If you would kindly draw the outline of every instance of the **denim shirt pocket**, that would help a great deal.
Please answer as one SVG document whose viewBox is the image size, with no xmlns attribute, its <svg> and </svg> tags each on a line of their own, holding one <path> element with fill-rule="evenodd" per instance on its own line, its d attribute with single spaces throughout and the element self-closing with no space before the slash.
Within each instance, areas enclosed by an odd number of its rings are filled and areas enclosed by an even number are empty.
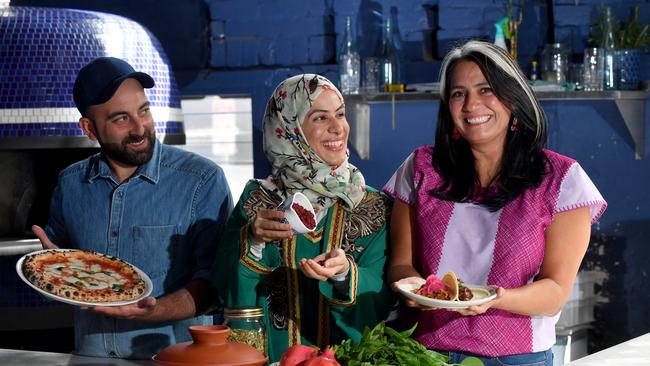
<svg viewBox="0 0 650 366">
<path fill-rule="evenodd" d="M 139 268 L 149 275 L 154 283 L 154 288 L 158 287 L 162 284 L 156 279 L 166 276 L 170 268 L 172 258 L 172 253 L 177 234 L 178 225 L 164 225 L 160 226 L 133 226 L 133 257 Z"/>
</svg>

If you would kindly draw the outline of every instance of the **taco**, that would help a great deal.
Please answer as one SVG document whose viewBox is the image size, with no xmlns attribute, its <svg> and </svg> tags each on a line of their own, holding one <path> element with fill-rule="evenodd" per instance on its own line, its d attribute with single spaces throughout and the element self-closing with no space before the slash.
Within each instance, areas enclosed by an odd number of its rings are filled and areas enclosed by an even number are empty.
<svg viewBox="0 0 650 366">
<path fill-rule="evenodd" d="M 428 276 L 425 283 L 419 288 L 412 290 L 416 294 L 440 300 L 457 301 L 465 301 L 470 300 L 473 296 L 472 291 L 456 276 L 454 272 L 449 271 L 440 279 L 434 275 Z"/>
<path fill-rule="evenodd" d="M 459 282 L 454 272 L 450 271 L 445 273 L 445 275 L 441 278 L 447 288 L 449 295 L 449 300 L 454 301 L 458 301 L 459 287 Z"/>
</svg>

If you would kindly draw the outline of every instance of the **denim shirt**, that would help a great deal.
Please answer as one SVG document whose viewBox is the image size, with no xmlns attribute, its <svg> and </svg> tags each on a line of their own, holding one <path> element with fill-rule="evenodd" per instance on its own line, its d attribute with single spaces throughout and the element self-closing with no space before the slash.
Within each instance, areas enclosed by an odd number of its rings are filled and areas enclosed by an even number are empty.
<svg viewBox="0 0 650 366">
<path fill-rule="evenodd" d="M 139 167 L 133 176 L 119 185 L 113 176 L 105 158 L 100 153 L 74 164 L 62 171 L 51 201 L 50 217 L 46 231 L 51 241 L 63 248 L 79 248 L 103 253 L 123 259 L 146 272 L 154 284 L 151 296 L 159 297 L 182 288 L 192 279 L 208 277 L 222 231 L 233 204 L 229 188 L 222 170 L 218 165 L 197 155 L 156 141 L 153 156 L 149 162 Z M 212 323 L 212 316 L 201 316 L 181 321 L 161 323 L 146 323 L 103 316 L 92 312 L 75 309 L 75 353 L 91 356 L 130 358 L 149 358 L 168 345 L 191 340 L 186 327 L 193 325 L 207 325 Z"/>
</svg>

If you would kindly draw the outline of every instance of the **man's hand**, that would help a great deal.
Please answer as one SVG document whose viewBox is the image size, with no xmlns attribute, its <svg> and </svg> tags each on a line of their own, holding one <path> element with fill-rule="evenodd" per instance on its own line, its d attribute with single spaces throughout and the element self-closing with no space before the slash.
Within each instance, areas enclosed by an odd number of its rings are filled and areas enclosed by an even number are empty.
<svg viewBox="0 0 650 366">
<path fill-rule="evenodd" d="M 154 311 L 157 301 L 154 297 L 146 297 L 136 303 L 122 306 L 110 307 L 101 306 L 87 307 L 80 307 L 84 310 L 89 310 L 106 316 L 131 320 L 147 320 L 151 313 Z"/>
<path fill-rule="evenodd" d="M 174 321 L 186 319 L 199 315 L 211 310 L 216 306 L 217 296 L 216 291 L 207 279 L 193 279 L 184 287 L 171 293 L 158 298 L 150 297 L 145 298 L 133 304 L 123 306 L 111 307 L 96 306 L 92 307 L 82 307 L 82 309 L 95 312 L 106 316 L 124 319 L 155 323 Z"/>
<path fill-rule="evenodd" d="M 32 225 L 32 231 L 37 237 L 40 241 L 42 245 L 43 249 L 58 249 L 59 247 L 55 244 L 50 241 L 45 232 L 42 228 L 36 225 Z"/>
<path fill-rule="evenodd" d="M 344 251 L 340 247 L 330 252 L 318 255 L 312 259 L 302 258 L 299 263 L 301 271 L 308 277 L 321 281 L 327 280 L 336 274 L 342 274 L 349 270 L 349 263 Z"/>
</svg>

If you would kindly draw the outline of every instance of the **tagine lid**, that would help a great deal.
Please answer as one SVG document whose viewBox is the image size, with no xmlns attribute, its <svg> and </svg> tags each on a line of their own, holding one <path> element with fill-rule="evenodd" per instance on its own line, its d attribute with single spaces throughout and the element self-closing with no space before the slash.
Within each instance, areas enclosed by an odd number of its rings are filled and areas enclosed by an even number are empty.
<svg viewBox="0 0 650 366">
<path fill-rule="evenodd" d="M 230 342 L 226 339 L 230 333 L 230 327 L 219 325 L 211 326 L 190 326 L 189 329 L 193 342 L 186 342 L 168 346 L 152 357 L 153 361 L 162 366 L 263 366 L 266 362 L 269 359 L 252 346 L 242 343 L 234 342 Z"/>
</svg>

